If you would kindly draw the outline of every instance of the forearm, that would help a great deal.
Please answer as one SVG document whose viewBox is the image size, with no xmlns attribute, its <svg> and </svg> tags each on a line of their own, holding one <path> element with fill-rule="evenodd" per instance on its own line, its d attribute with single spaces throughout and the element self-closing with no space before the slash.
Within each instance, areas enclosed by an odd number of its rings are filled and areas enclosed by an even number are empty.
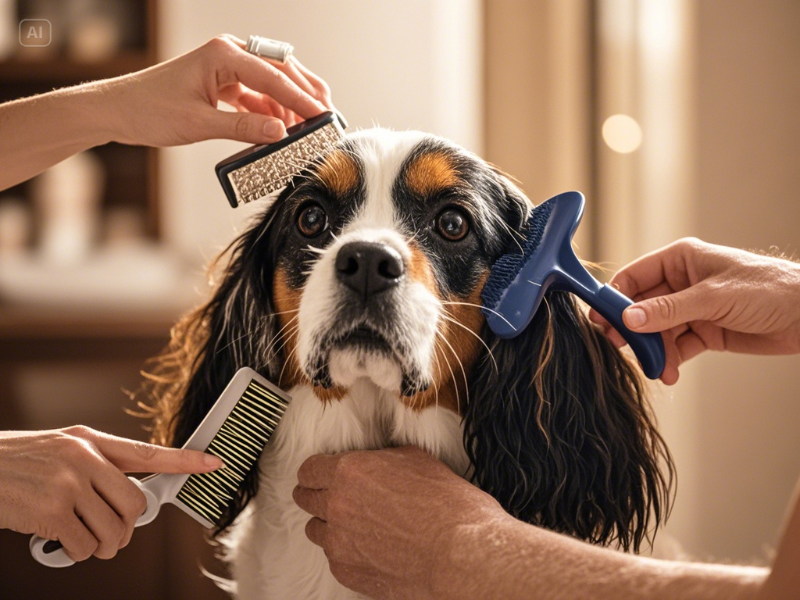
<svg viewBox="0 0 800 600">
<path fill-rule="evenodd" d="M 109 130 L 106 117 L 108 109 L 105 99 L 106 85 L 104 81 L 59 90 L 10 102 L 0 105 L 0 159 L 2 163 L 0 170 L 0 191 L 26 180 L 74 154 L 112 140 L 112 134 Z"/>
<path fill-rule="evenodd" d="M 447 566 L 438 570 L 435 580 L 435 597 L 450 598 L 478 597 L 482 598 L 571 599 L 623 597 L 628 598 L 659 598 L 738 599 L 755 598 L 768 573 L 768 569 L 657 560 L 591 546 L 563 535 L 524 524 L 510 518 L 499 518 L 492 522 L 478 526 L 464 527 L 451 539 L 449 556 L 444 561 Z"/>
</svg>

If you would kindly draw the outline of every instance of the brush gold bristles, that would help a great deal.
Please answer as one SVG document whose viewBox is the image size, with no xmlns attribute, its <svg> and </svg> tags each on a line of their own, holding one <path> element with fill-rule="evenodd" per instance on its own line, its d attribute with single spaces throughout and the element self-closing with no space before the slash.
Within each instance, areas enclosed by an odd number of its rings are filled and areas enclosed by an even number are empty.
<svg viewBox="0 0 800 600">
<path fill-rule="evenodd" d="M 222 459 L 226 466 L 210 473 L 190 475 L 175 498 L 212 523 L 219 523 L 223 512 L 257 460 L 286 410 L 288 400 L 255 381 L 251 381 L 242 396 L 210 443 L 206 451 Z"/>
</svg>

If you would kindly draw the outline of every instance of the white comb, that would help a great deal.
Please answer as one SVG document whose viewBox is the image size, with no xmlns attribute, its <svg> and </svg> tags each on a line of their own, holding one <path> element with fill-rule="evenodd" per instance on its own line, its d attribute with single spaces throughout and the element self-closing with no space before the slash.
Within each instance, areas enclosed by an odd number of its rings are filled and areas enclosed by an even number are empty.
<svg viewBox="0 0 800 600">
<path fill-rule="evenodd" d="M 251 369 L 246 367 L 237 372 L 183 448 L 208 452 L 222 459 L 226 466 L 210 473 L 194 474 L 155 474 L 141 480 L 130 478 L 143 492 L 147 500 L 147 508 L 135 523 L 136 528 L 149 523 L 158 515 L 161 505 L 171 502 L 207 528 L 215 526 L 221 518 L 224 510 L 257 460 L 283 415 L 291 397 Z M 52 567 L 66 567 L 74 564 L 58 541 L 44 539 L 34 535 L 30 542 L 31 555 L 41 564 Z"/>
</svg>

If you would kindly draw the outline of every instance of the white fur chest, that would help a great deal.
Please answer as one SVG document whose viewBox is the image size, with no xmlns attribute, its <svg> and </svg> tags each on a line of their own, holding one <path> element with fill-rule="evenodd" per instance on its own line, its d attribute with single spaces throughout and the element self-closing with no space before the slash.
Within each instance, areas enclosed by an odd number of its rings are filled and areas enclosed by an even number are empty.
<svg viewBox="0 0 800 600">
<path fill-rule="evenodd" d="M 260 461 L 259 493 L 241 515 L 225 540 L 237 590 L 237 597 L 243 600 L 261 600 L 269 598 L 316 599 L 341 599 L 362 597 L 343 587 L 331 576 L 324 552 L 305 537 L 305 526 L 310 516 L 295 505 L 291 494 L 297 483 L 297 471 L 306 458 L 316 453 L 332 453 L 357 449 L 375 449 L 387 446 L 412 444 L 426 449 L 441 459 L 458 473 L 466 473 L 468 461 L 463 448 L 461 418 L 450 410 L 432 407 L 417 412 L 407 408 L 392 394 L 388 394 L 366 380 L 358 380 L 343 400 L 323 404 L 314 394 L 311 387 L 302 384 L 291 389 L 292 401 Z"/>
</svg>

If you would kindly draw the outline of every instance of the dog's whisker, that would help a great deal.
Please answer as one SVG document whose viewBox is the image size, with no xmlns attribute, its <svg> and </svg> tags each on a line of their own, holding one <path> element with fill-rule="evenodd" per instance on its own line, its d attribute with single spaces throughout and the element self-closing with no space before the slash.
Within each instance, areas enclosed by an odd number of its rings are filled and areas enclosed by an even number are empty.
<svg viewBox="0 0 800 600">
<path fill-rule="evenodd" d="M 482 338 L 482 337 L 454 318 L 455 317 L 444 308 L 441 315 L 444 319 L 462 328 L 473 336 L 485 347 L 492 362 L 496 373 L 499 373 L 499 367 L 491 349 Z"/>
<path fill-rule="evenodd" d="M 449 347 L 461 370 L 465 387 L 466 403 L 469 404 L 469 389 L 466 371 L 462 362 L 449 340 L 437 329 L 437 332 L 445 343 Z M 458 397 L 458 384 L 454 381 L 458 403 L 459 415 L 461 411 L 460 401 Z"/>
<path fill-rule="evenodd" d="M 446 353 L 443 352 L 442 355 L 450 373 L 454 388 L 456 396 L 457 408 L 458 413 L 461 414 L 460 395 L 458 389 L 458 385 L 451 365 Z M 437 328 L 436 332 L 441 338 L 447 342 L 443 335 Z"/>
<path fill-rule="evenodd" d="M 458 305 L 469 306 L 479 308 L 491 312 L 499 317 L 505 322 L 510 325 L 512 324 L 500 313 L 494 310 L 484 306 L 473 303 L 469 303 L 456 301 L 442 301 L 442 304 L 447 305 Z"/>
<path fill-rule="evenodd" d="M 282 338 L 285 330 L 291 325 L 290 331 L 294 328 L 299 327 L 299 323 L 292 325 L 295 320 L 298 320 L 299 315 L 295 315 L 280 329 L 264 351 L 264 355 L 267 356 L 268 363 L 272 358 L 271 350 Z"/>
<path fill-rule="evenodd" d="M 296 309 L 292 309 L 284 311 L 276 312 L 272 312 L 268 314 L 271 316 L 275 316 L 287 314 L 297 313 L 301 310 L 298 308 Z"/>
</svg>

